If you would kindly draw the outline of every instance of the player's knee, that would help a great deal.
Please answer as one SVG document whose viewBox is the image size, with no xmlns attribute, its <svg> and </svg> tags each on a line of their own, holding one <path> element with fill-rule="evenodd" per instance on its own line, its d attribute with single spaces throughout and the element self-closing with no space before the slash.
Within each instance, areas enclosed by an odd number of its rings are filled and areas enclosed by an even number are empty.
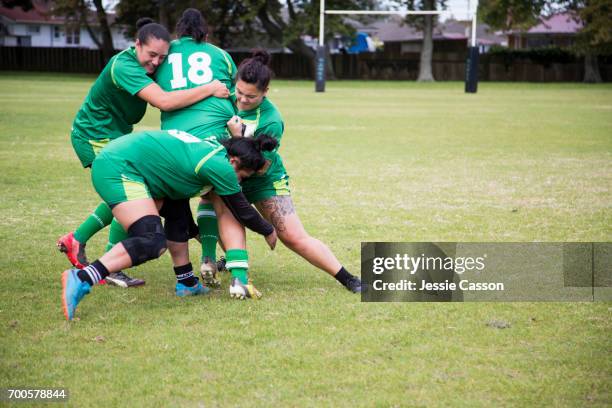
<svg viewBox="0 0 612 408">
<path fill-rule="evenodd" d="M 167 250 L 167 242 L 163 227 L 159 216 L 152 215 L 148 215 L 141 218 L 132 224 L 128 230 L 128 234 L 129 238 L 123 241 L 124 246 L 132 261 L 133 266 L 139 265 L 149 260 L 155 259 L 162 255 Z"/>
<path fill-rule="evenodd" d="M 300 233 L 297 231 L 287 229 L 280 232 L 277 229 L 277 233 L 283 244 L 292 249 L 298 249 L 306 246 L 310 237 L 305 233 Z"/>
</svg>

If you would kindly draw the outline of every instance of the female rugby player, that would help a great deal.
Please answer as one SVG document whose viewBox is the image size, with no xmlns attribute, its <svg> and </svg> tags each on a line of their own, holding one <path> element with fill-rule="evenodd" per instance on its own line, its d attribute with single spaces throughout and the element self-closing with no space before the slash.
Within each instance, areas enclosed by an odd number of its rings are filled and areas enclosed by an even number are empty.
<svg viewBox="0 0 612 408">
<path fill-rule="evenodd" d="M 135 45 L 114 56 L 108 63 L 91 88 L 73 123 L 71 138 L 74 149 L 83 166 L 90 167 L 95 157 L 108 142 L 132 131 L 133 125 L 141 120 L 145 113 L 148 102 L 164 111 L 176 110 L 213 95 L 219 97 L 227 97 L 229 93 L 227 87 L 218 81 L 213 81 L 205 86 L 172 92 L 163 91 L 153 80 L 151 76 L 163 61 L 168 53 L 170 36 L 165 27 L 155 23 L 150 19 L 140 19 L 137 23 L 138 30 Z M 59 249 L 65 253 L 72 264 L 80 268 L 86 266 L 85 244 L 95 233 L 112 222 L 112 212 L 105 203 L 101 203 L 89 217 L 74 231 L 60 238 L 57 244 Z M 108 278 L 109 282 L 125 287 L 145 284 L 142 280 L 132 279 L 119 271 Z M 118 242 L 125 233 L 116 222 L 111 228 L 110 243 Z"/>
<path fill-rule="evenodd" d="M 182 131 L 170 130 L 132 133 L 110 142 L 94 161 L 92 168 L 92 181 L 97 192 L 111 209 L 113 215 L 128 233 L 128 238 L 120 242 L 100 258 L 84 268 L 65 270 L 62 275 L 62 303 L 66 319 L 71 320 L 78 304 L 83 297 L 90 292 L 92 286 L 112 273 L 157 258 L 167 249 L 168 241 L 179 241 L 186 231 L 164 230 L 158 211 L 162 199 L 182 200 L 214 190 L 240 224 L 264 236 L 270 248 L 274 249 L 276 242 L 276 233 L 272 225 L 262 218 L 248 202 L 242 193 L 239 181 L 262 168 L 265 162 L 261 152 L 275 149 L 276 143 L 275 139 L 265 137 L 258 139 L 232 138 L 219 145 L 215 138 L 201 139 Z M 207 292 L 191 271 L 175 270 L 177 278 L 176 291 L 177 296 L 195 295 Z M 246 298 L 251 289 L 239 282 L 232 287 L 235 297 Z M 184 257 L 180 252 L 174 251 L 173 258 Z"/>
</svg>

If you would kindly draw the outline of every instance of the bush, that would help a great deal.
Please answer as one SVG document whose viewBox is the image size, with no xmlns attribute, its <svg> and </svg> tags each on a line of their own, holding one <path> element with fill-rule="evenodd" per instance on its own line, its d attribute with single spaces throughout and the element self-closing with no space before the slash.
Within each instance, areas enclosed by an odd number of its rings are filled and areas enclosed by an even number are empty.
<svg viewBox="0 0 612 408">
<path fill-rule="evenodd" d="M 559 47 L 547 47 L 528 49 L 511 49 L 499 46 L 493 46 L 488 53 L 491 57 L 495 58 L 495 57 L 503 59 L 504 65 L 511 66 L 516 60 L 530 60 L 535 63 L 547 66 L 553 63 L 567 63 L 576 62 L 578 57 L 574 52 L 568 49 Z"/>
</svg>

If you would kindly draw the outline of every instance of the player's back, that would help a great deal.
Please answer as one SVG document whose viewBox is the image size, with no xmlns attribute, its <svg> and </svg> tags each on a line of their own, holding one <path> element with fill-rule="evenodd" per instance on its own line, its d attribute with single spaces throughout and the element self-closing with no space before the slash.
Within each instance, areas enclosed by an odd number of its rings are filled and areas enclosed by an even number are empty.
<svg viewBox="0 0 612 408">
<path fill-rule="evenodd" d="M 190 37 L 183 37 L 172 42 L 168 56 L 156 73 L 156 81 L 164 91 L 172 91 L 192 88 L 209 83 L 214 80 L 218 80 L 225 84 L 233 94 L 236 73 L 237 69 L 231 57 L 226 51 L 206 42 L 198 43 Z M 190 133 L 198 137 L 219 136 L 226 134 L 226 123 L 235 113 L 233 105 L 228 99 L 209 97 L 188 107 L 170 112 L 162 112 L 161 119 L 161 129 L 179 129 Z"/>
<path fill-rule="evenodd" d="M 216 170 L 221 169 L 219 173 L 228 174 L 232 181 L 235 177 L 234 171 L 226 157 L 227 151 L 214 138 L 203 140 L 181 131 L 175 130 L 167 131 L 146 131 L 129 134 L 115 140 L 107 145 L 99 155 L 102 160 L 109 160 L 113 162 L 120 168 L 124 165 L 128 165 L 139 173 L 145 180 L 153 197 L 169 197 L 173 199 L 179 199 L 188 198 L 199 195 L 204 185 L 214 185 L 207 173 L 212 165 L 216 165 Z M 218 183 L 217 187 L 226 187 L 222 183 Z M 224 188 L 219 191 L 225 192 Z"/>
</svg>

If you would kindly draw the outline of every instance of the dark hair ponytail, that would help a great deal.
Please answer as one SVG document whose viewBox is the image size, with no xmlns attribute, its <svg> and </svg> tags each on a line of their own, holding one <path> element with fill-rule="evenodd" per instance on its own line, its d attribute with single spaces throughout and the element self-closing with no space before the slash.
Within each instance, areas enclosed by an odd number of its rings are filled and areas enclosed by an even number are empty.
<svg viewBox="0 0 612 408">
<path fill-rule="evenodd" d="M 278 144 L 277 140 L 267 135 L 261 135 L 256 138 L 234 137 L 222 141 L 223 146 L 225 147 L 229 156 L 240 158 L 240 169 L 246 169 L 256 171 L 260 170 L 265 164 L 265 160 L 262 154 L 262 151 L 272 151 Z"/>
<path fill-rule="evenodd" d="M 192 37 L 197 43 L 205 42 L 208 31 L 208 26 L 200 11 L 194 8 L 188 8 L 183 13 L 179 21 L 177 22 L 175 30 L 177 38 L 188 36 Z"/>
<path fill-rule="evenodd" d="M 137 30 L 136 37 L 141 44 L 147 44 L 151 37 L 157 38 L 169 43 L 170 41 L 170 35 L 167 29 L 163 26 L 154 22 L 151 18 L 145 17 L 139 19 L 136 23 Z"/>
<path fill-rule="evenodd" d="M 263 91 L 267 89 L 273 74 L 269 66 L 271 58 L 270 54 L 266 50 L 260 49 L 256 49 L 252 51 L 252 56 L 244 60 L 239 67 L 237 77 L 238 79 L 250 84 L 255 84 L 258 90 Z"/>
<path fill-rule="evenodd" d="M 268 135 L 263 134 L 259 136 L 254 139 L 256 144 L 256 148 L 260 151 L 271 151 L 275 149 L 278 145 L 278 141 L 274 138 Z"/>
</svg>

